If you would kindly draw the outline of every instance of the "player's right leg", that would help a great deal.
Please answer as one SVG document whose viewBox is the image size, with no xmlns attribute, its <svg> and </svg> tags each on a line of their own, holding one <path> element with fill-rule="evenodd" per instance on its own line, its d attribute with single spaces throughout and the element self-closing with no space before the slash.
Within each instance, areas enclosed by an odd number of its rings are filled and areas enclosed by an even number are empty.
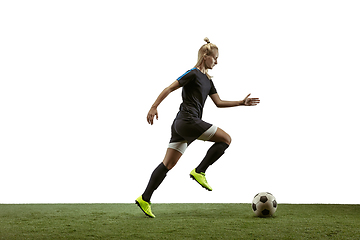
<svg viewBox="0 0 360 240">
<path fill-rule="evenodd" d="M 173 168 L 176 164 L 182 155 L 182 154 L 183 153 L 178 150 L 172 149 L 170 144 L 168 149 L 164 158 L 164 159 L 153 172 L 151 176 L 148 184 L 143 194 L 135 200 L 135 202 L 147 216 L 151 217 L 155 217 L 151 210 L 151 205 L 150 201 L 151 197 L 154 192 L 159 186 L 165 178 L 167 174 L 167 172 Z"/>
<path fill-rule="evenodd" d="M 220 128 L 217 128 L 216 132 L 215 133 L 208 141 L 217 143 L 222 142 L 227 144 L 228 145 L 232 144 L 231 143 L 231 139 L 230 135 Z"/>
<path fill-rule="evenodd" d="M 221 157 L 229 146 L 231 142 L 231 137 L 224 131 L 220 128 L 213 126 L 204 133 L 199 139 L 207 141 L 215 142 L 209 149 L 206 155 L 199 165 L 194 169 L 190 172 L 190 177 L 198 182 L 201 186 L 210 191 L 212 191 L 211 187 L 206 180 L 205 173 L 208 167 L 211 165 Z"/>
<path fill-rule="evenodd" d="M 209 149 L 206 155 L 200 164 L 196 168 L 196 172 L 199 173 L 205 173 L 208 167 L 214 163 L 223 155 L 225 151 L 229 146 L 231 142 L 231 138 L 229 134 L 228 134 L 220 128 L 217 128 L 215 134 L 208 140 L 206 141 L 214 142 L 214 143 Z"/>
</svg>

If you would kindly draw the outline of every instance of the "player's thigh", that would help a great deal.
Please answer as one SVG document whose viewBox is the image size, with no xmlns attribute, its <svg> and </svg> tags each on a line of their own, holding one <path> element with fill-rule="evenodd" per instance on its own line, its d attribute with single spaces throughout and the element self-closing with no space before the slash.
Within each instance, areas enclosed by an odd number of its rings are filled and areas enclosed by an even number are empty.
<svg viewBox="0 0 360 240">
<path fill-rule="evenodd" d="M 225 131 L 218 127 L 215 134 L 209 141 L 214 142 L 223 142 L 228 144 L 229 146 L 231 142 L 231 138 L 230 135 L 225 132 Z"/>
<path fill-rule="evenodd" d="M 169 171 L 170 170 L 176 165 L 176 164 L 181 157 L 182 155 L 182 153 L 174 149 L 170 148 L 168 148 L 166 152 L 166 154 L 164 158 L 163 163 Z"/>
</svg>

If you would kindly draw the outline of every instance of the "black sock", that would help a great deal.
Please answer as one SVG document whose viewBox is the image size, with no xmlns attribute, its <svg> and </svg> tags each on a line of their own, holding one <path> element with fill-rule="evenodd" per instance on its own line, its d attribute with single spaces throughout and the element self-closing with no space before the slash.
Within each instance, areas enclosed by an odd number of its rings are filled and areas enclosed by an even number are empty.
<svg viewBox="0 0 360 240">
<path fill-rule="evenodd" d="M 213 164 L 216 161 L 223 155 L 225 151 L 229 146 L 229 145 L 223 142 L 216 142 L 218 143 L 214 143 L 209 149 L 206 155 L 202 161 L 199 165 L 195 170 L 198 173 L 202 172 L 205 173 L 205 172 L 209 166 Z"/>
<path fill-rule="evenodd" d="M 163 163 L 162 161 L 158 166 L 153 172 L 151 176 L 148 184 L 147 187 L 142 195 L 143 200 L 149 202 L 153 193 L 158 187 L 162 182 L 166 176 L 167 172 L 169 171 Z"/>
</svg>

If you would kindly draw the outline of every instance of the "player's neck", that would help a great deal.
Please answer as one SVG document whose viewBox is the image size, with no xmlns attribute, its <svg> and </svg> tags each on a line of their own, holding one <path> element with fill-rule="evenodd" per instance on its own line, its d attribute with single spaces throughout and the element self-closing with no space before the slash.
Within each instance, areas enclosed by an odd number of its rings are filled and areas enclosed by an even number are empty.
<svg viewBox="0 0 360 240">
<path fill-rule="evenodd" d="M 204 65 L 204 64 L 199 65 L 201 66 L 197 66 L 198 71 L 199 69 L 204 75 L 206 73 L 206 69 Z"/>
</svg>

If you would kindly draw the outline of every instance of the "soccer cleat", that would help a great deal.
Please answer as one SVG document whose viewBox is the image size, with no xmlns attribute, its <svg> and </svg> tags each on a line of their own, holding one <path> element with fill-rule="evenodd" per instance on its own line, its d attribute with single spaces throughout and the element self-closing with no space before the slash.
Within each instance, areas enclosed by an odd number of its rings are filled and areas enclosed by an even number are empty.
<svg viewBox="0 0 360 240">
<path fill-rule="evenodd" d="M 205 173 L 201 172 L 202 173 L 196 173 L 195 169 L 193 169 L 190 174 L 190 177 L 196 181 L 204 188 L 210 191 L 212 191 L 212 190 L 211 186 L 207 183 L 207 181 L 205 177 Z"/>
<path fill-rule="evenodd" d="M 135 201 L 135 202 L 145 214 L 147 216 L 153 218 L 155 218 L 155 215 L 152 213 L 151 208 L 151 203 L 149 202 L 144 201 L 142 198 L 142 196 L 138 197 Z"/>
</svg>

